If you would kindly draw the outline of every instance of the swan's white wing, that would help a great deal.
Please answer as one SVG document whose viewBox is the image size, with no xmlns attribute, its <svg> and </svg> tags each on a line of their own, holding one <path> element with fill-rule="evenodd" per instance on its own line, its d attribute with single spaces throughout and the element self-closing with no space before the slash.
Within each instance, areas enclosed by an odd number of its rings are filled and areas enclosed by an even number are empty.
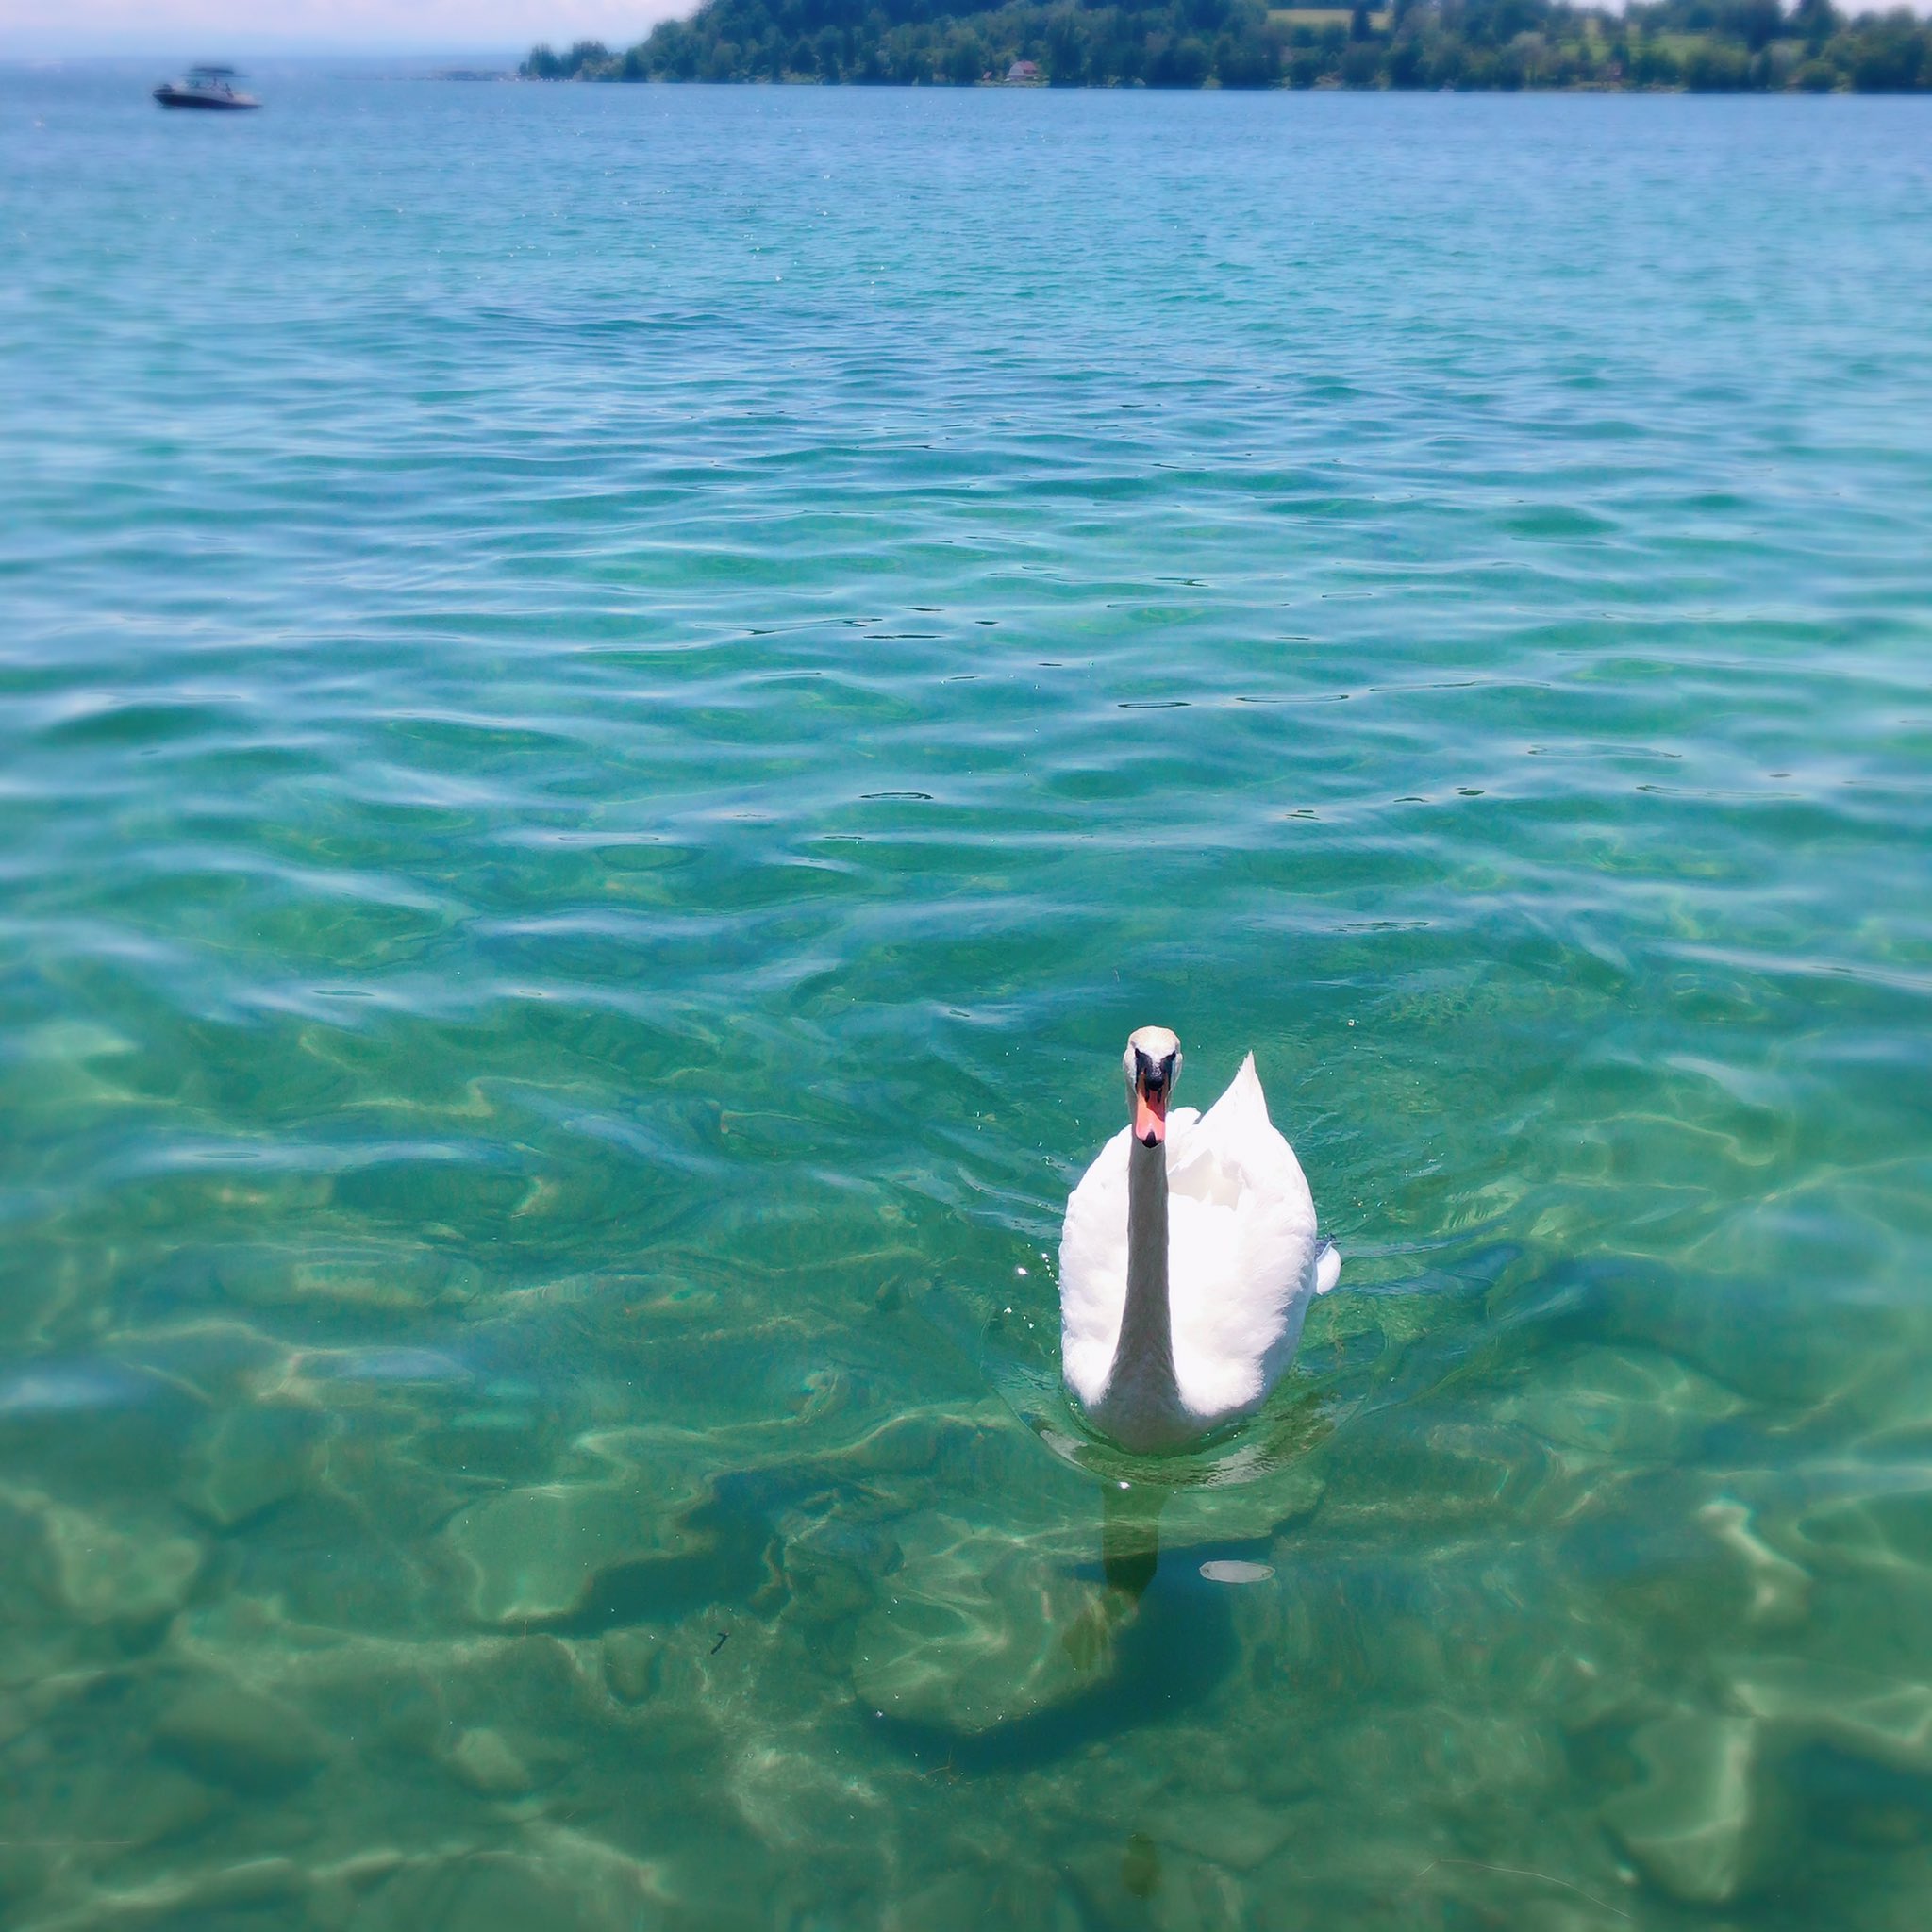
<svg viewBox="0 0 1932 1932">
<path fill-rule="evenodd" d="M 1127 1180 L 1128 1129 L 1124 1128 L 1104 1146 L 1068 1199 L 1063 1224 L 1059 1257 L 1063 1374 L 1083 1407 L 1094 1407 L 1104 1391 L 1120 1326 L 1124 1299 L 1128 1209 Z"/>
<path fill-rule="evenodd" d="M 1105 1144 L 1067 1201 L 1059 1259 L 1064 1377 L 1083 1406 L 1091 1408 L 1102 1398 L 1118 1341 L 1125 1297 L 1128 1220 L 1128 1128 L 1124 1127 Z M 1194 1108 L 1175 1108 L 1170 1118 L 1170 1148 L 1175 1134 L 1191 1129 L 1201 1117 Z"/>
<path fill-rule="evenodd" d="M 1221 1099 L 1184 1137 L 1170 1136 L 1170 1297 L 1176 1381 L 1188 1411 L 1207 1419 L 1256 1407 L 1292 1357 L 1307 1301 L 1318 1286 L 1316 1213 L 1306 1179 L 1290 1144 L 1272 1124 L 1251 1055 Z M 1123 1142 L 1118 1177 L 1123 1226 L 1120 1268 L 1124 1295 L 1125 1150 Z"/>
<path fill-rule="evenodd" d="M 1317 1273 L 1315 1291 L 1319 1294 L 1326 1294 L 1338 1284 L 1341 1263 L 1341 1253 L 1332 1241 L 1324 1241 L 1319 1247 L 1316 1259 Z"/>
</svg>

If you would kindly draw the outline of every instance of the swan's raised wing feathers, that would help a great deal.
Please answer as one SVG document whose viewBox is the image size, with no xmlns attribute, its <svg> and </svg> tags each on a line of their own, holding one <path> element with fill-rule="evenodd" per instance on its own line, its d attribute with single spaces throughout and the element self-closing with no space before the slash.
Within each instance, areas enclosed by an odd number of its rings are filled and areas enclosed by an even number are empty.
<svg viewBox="0 0 1932 1932">
<path fill-rule="evenodd" d="M 1316 1274 L 1315 1292 L 1320 1295 L 1329 1292 L 1339 1282 L 1341 1261 L 1340 1251 L 1332 1241 L 1324 1241 L 1320 1245 L 1316 1257 Z"/>
<path fill-rule="evenodd" d="M 1170 1301 L 1175 1376 L 1187 1410 L 1207 1418 L 1237 1413 L 1257 1405 L 1294 1354 L 1307 1298 L 1315 1288 L 1316 1214 L 1307 1184 L 1290 1144 L 1270 1121 L 1251 1055 L 1221 1099 L 1170 1155 Z"/>
</svg>

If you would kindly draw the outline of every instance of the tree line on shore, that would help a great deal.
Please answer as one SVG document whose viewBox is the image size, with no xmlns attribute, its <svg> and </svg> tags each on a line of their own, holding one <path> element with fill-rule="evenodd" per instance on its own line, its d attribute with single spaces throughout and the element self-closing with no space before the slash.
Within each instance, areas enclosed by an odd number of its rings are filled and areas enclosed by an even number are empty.
<svg viewBox="0 0 1932 1932">
<path fill-rule="evenodd" d="M 1054 86 L 1448 88 L 1912 92 L 1932 91 L 1932 25 L 1905 9 L 1850 17 L 1825 0 L 1634 0 L 1622 14 L 1557 0 L 1391 0 L 1387 7 L 1268 8 L 1263 0 L 1011 0 L 991 8 L 962 0 L 707 0 L 690 20 L 663 22 L 627 52 L 583 41 L 562 53 L 539 45 L 521 67 L 524 77 L 549 80 L 785 81 L 902 85 L 971 85 L 1017 79 Z"/>
</svg>

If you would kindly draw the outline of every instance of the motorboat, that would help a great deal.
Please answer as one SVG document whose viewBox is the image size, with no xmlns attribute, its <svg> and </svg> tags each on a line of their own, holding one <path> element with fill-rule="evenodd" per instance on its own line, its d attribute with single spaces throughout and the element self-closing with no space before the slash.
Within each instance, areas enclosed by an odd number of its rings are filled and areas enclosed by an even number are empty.
<svg viewBox="0 0 1932 1932">
<path fill-rule="evenodd" d="M 154 98 L 164 108 L 226 111 L 257 109 L 262 105 L 254 96 L 236 91 L 234 83 L 240 76 L 235 69 L 224 66 L 203 65 L 191 68 L 181 78 L 160 84 L 153 90 Z"/>
</svg>

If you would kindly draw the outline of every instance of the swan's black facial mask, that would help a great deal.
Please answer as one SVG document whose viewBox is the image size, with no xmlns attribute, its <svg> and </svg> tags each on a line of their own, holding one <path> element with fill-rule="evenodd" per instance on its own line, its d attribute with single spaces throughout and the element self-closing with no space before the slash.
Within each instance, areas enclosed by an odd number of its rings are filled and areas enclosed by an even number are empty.
<svg viewBox="0 0 1932 1932">
<path fill-rule="evenodd" d="M 1165 1139 L 1167 1106 L 1179 1071 L 1180 1056 L 1178 1049 L 1158 1061 L 1137 1046 L 1133 1051 L 1134 1064 L 1133 1095 L 1133 1135 L 1143 1146 L 1154 1147 Z"/>
</svg>

